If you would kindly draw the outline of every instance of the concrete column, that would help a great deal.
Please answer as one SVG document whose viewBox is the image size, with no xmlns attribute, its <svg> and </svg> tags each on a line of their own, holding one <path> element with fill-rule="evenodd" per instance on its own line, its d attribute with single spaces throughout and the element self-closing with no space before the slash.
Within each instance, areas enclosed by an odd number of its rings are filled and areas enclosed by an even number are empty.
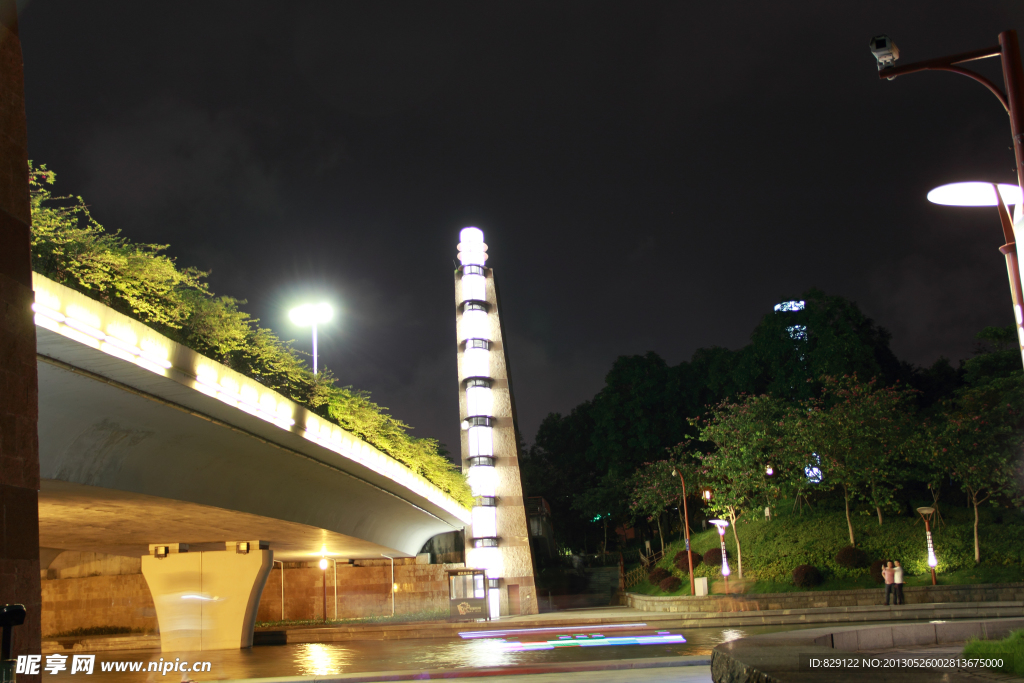
<svg viewBox="0 0 1024 683">
<path fill-rule="evenodd" d="M 0 0 L 0 604 L 21 603 L 28 609 L 25 624 L 15 629 L 12 655 L 39 654 L 41 603 L 39 570 L 38 519 L 39 464 L 37 428 L 38 400 L 36 365 L 35 331 L 31 306 L 33 299 L 30 256 L 30 213 L 27 156 L 27 136 L 24 101 L 22 53 L 18 34 L 16 0 Z M 38 676 L 19 676 L 19 680 L 38 681 Z"/>
<path fill-rule="evenodd" d="M 153 597 L 160 630 L 162 651 L 189 651 L 244 648 L 252 646 L 256 614 L 262 592 L 273 565 L 273 552 L 261 541 L 227 542 L 225 551 L 187 552 L 187 548 L 176 544 L 152 545 L 150 555 L 142 558 L 142 572 Z"/>
</svg>

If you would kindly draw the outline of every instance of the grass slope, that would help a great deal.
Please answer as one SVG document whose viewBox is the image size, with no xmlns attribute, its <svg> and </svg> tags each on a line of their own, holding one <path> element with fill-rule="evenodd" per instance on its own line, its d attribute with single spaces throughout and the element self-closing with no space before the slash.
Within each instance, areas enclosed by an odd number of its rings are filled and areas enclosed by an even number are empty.
<svg viewBox="0 0 1024 683">
<path fill-rule="evenodd" d="M 801 564 L 815 565 L 822 573 L 825 581 L 815 590 L 838 590 L 877 587 L 867 568 L 851 569 L 840 566 L 834 561 L 838 551 L 850 543 L 843 510 L 815 510 L 802 515 L 789 512 L 787 503 L 780 503 L 774 521 L 739 519 L 738 531 L 742 548 L 744 576 L 743 593 L 767 593 L 806 590 L 792 585 L 792 569 Z M 932 536 L 938 561 L 937 574 L 938 583 L 947 585 L 1024 581 L 1024 516 L 1020 511 L 989 508 L 982 511 L 980 529 L 982 563 L 975 565 L 973 553 L 973 512 L 949 507 L 942 510 L 946 524 Z M 900 560 L 906 571 L 906 585 L 930 585 L 923 522 L 910 516 L 888 517 L 880 527 L 873 513 L 865 512 L 853 517 L 857 545 L 868 553 L 869 560 Z M 685 547 L 680 540 L 666 547 L 666 557 L 657 565 L 667 569 L 682 580 L 682 588 L 671 595 L 689 595 L 688 575 L 673 566 L 674 555 Z M 720 545 L 717 531 L 708 530 L 692 535 L 692 548 L 699 554 Z M 725 536 L 731 570 L 730 591 L 735 593 L 740 588 L 733 533 L 730 528 Z M 695 577 L 708 577 L 712 593 L 722 592 L 720 567 L 702 564 L 695 569 Z M 669 595 L 645 580 L 630 591 L 651 595 Z"/>
</svg>

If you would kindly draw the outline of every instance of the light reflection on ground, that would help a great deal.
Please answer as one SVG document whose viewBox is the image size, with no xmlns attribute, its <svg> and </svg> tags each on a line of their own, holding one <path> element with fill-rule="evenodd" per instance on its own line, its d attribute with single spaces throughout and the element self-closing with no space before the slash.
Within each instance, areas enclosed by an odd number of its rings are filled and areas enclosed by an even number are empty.
<svg viewBox="0 0 1024 683">
<path fill-rule="evenodd" d="M 396 670 L 448 669 L 607 660 L 686 655 L 706 655 L 719 643 L 750 635 L 819 626 L 684 629 L 623 629 L 602 635 L 600 627 L 557 629 L 534 634 L 518 633 L 514 636 L 471 639 L 420 639 L 299 644 L 255 647 L 250 649 L 180 653 L 135 652 L 106 652 L 97 655 L 94 675 L 89 676 L 90 683 L 108 683 L 136 681 L 177 683 L 188 678 L 176 672 L 131 674 L 101 671 L 101 663 L 107 661 L 147 661 L 160 659 L 207 660 L 212 662 L 212 672 L 191 675 L 197 681 L 302 675 L 306 676 Z M 582 641 L 574 636 L 583 636 L 589 640 L 597 634 L 617 641 L 607 646 L 547 646 L 548 641 Z M 53 681 L 76 680 L 66 671 L 51 677 Z"/>
</svg>

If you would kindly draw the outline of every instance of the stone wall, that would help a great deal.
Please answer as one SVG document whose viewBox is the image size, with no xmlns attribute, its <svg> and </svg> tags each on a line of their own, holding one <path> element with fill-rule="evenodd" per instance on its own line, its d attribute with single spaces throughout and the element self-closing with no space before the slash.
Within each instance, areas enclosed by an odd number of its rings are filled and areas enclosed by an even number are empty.
<svg viewBox="0 0 1024 683">
<path fill-rule="evenodd" d="M 87 628 L 115 627 L 128 628 L 154 634 L 158 628 L 154 605 L 149 589 L 141 573 L 86 577 L 42 580 L 42 632 L 46 636 Z"/>
<path fill-rule="evenodd" d="M 31 308 L 33 297 L 31 278 L 29 225 L 31 221 L 29 196 L 22 54 L 18 30 L 16 0 L 0 0 L 0 604 L 21 603 L 27 608 L 25 624 L 14 630 L 12 655 L 35 654 L 41 650 L 38 520 L 39 459 L 38 454 L 38 393 L 35 344 L 35 330 Z M 37 675 L 18 676 L 25 683 L 41 680 Z"/>
<path fill-rule="evenodd" d="M 339 563 L 337 569 L 337 616 L 341 619 L 386 615 L 391 615 L 391 567 L 389 561 L 361 561 L 362 567 Z M 395 571 L 395 611 L 397 615 L 433 610 L 446 610 L 448 606 L 448 592 L 446 570 L 451 565 L 401 563 L 396 560 Z M 284 616 L 286 620 L 323 619 L 323 572 L 313 563 L 285 563 L 285 607 Z M 277 564 L 269 577 L 262 595 L 257 616 L 257 622 L 281 620 L 281 565 Z M 334 619 L 334 564 L 327 568 L 327 617 Z"/>
<path fill-rule="evenodd" d="M 734 596 L 712 596 L 699 598 L 663 596 L 656 597 L 630 593 L 626 597 L 627 605 L 641 610 L 655 612 L 733 612 L 790 609 L 827 608 L 876 605 L 884 604 L 884 586 L 874 590 L 816 591 L 773 594 L 742 594 Z M 1005 584 L 905 587 L 904 591 L 907 604 L 1010 601 L 1024 601 L 1024 583 Z"/>
</svg>

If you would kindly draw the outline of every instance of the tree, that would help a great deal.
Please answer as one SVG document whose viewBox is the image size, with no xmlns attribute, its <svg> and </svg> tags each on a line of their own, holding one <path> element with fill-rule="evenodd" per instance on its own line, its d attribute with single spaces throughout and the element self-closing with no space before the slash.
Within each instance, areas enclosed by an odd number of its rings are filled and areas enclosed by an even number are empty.
<svg viewBox="0 0 1024 683">
<path fill-rule="evenodd" d="M 940 433 L 941 462 L 966 493 L 974 512 L 974 541 L 975 561 L 980 563 L 979 506 L 990 499 L 996 505 L 1003 497 L 1018 505 L 1021 500 L 1020 482 L 1024 472 L 1020 460 L 1020 453 L 1024 423 L 1024 396 L 1018 371 L 1017 376 L 997 378 L 976 387 L 970 387 L 961 391 L 954 401 L 947 402 L 944 427 Z"/>
<path fill-rule="evenodd" d="M 180 267 L 164 253 L 168 245 L 134 243 L 116 231 L 108 231 L 94 219 L 82 197 L 56 196 L 51 191 L 57 176 L 44 165 L 36 167 L 29 161 L 32 266 L 35 271 L 108 306 L 298 402 L 324 418 L 343 427 L 422 476 L 469 508 L 474 501 L 463 473 L 441 454 L 437 440 L 411 437 L 407 426 L 370 400 L 369 393 L 337 385 L 329 371 L 313 374 L 297 351 L 238 307 L 246 302 L 229 297 L 214 297 L 205 281 L 207 273 L 191 267 Z"/>
<path fill-rule="evenodd" d="M 821 377 L 822 389 L 820 395 L 804 402 L 800 419 L 791 422 L 793 438 L 805 451 L 820 457 L 823 487 L 842 489 L 843 493 L 850 543 L 856 545 L 850 510 L 851 499 L 861 498 L 871 503 L 877 512 L 879 524 L 883 523 L 882 509 L 892 506 L 895 492 L 899 486 L 894 477 L 898 461 L 907 462 L 914 442 L 911 418 L 913 390 L 900 386 L 883 388 L 875 378 L 864 383 L 855 376 Z"/>
<path fill-rule="evenodd" d="M 742 579 L 742 551 L 736 527 L 737 518 L 748 510 L 763 503 L 769 506 L 780 496 L 783 478 L 791 474 L 786 436 L 787 420 L 793 411 L 785 401 L 766 395 L 754 396 L 742 395 L 735 401 L 724 401 L 713 407 L 704 419 L 694 420 L 699 429 L 699 440 L 714 445 L 712 452 L 700 454 L 702 483 L 712 488 L 711 509 L 729 518 L 736 544 L 739 575 Z"/>
<path fill-rule="evenodd" d="M 682 489 L 677 475 L 671 474 L 678 464 L 667 459 L 644 463 L 630 478 L 628 484 L 630 495 L 629 509 L 635 517 L 642 516 L 656 520 L 661 541 L 661 551 L 665 550 L 664 535 L 661 522 L 661 516 L 668 507 L 673 504 L 682 505 Z"/>
</svg>

